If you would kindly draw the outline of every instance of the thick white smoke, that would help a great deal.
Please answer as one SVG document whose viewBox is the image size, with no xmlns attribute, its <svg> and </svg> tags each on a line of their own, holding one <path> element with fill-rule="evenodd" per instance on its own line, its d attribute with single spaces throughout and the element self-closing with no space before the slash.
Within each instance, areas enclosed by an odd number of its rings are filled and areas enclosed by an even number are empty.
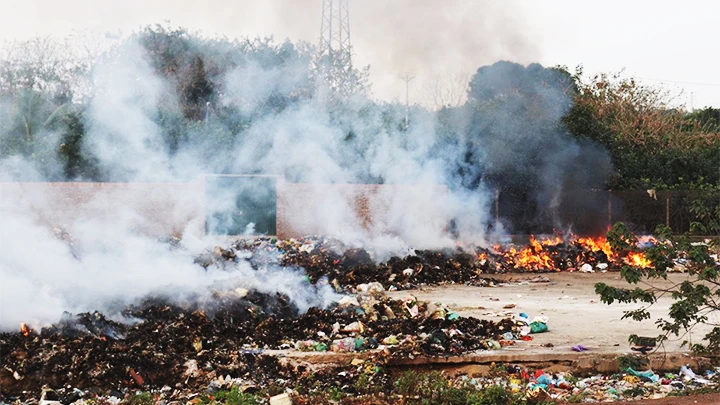
<svg viewBox="0 0 720 405">
<path fill-rule="evenodd" d="M 368 100 L 358 100 L 346 110 L 342 126 L 333 122 L 327 105 L 313 99 L 276 114 L 269 114 L 257 119 L 227 151 L 230 163 L 208 156 L 200 143 L 184 145 L 176 154 L 170 155 L 162 145 L 162 130 L 155 121 L 159 106 L 175 106 L 169 84 L 154 74 L 140 46 L 129 41 L 94 68 L 94 88 L 86 113 L 85 151 L 98 159 L 98 165 L 105 179 L 124 182 L 201 183 L 201 176 L 230 167 L 233 173 L 261 173 L 296 176 L 292 179 L 316 188 L 315 205 L 303 211 L 306 215 L 297 219 L 305 224 L 322 224 L 321 228 L 351 245 L 368 247 L 380 259 L 406 251 L 408 247 L 437 248 L 453 245 L 445 226 L 459 213 L 466 218 L 459 230 L 479 241 L 482 237 L 485 202 L 481 194 L 459 195 L 447 190 L 453 179 L 447 177 L 446 162 L 430 156 L 436 140 L 432 115 L 420 116 L 401 138 L 382 129 L 382 113 L 372 110 L 361 120 L 356 114 Z M 3 280 L 0 299 L 0 330 L 16 330 L 20 321 L 36 326 L 57 321 L 63 311 L 112 311 L 148 295 L 176 296 L 178 300 L 192 292 L 209 300 L 211 289 L 241 287 L 288 294 L 302 311 L 312 305 L 326 305 L 336 297 L 328 286 L 311 287 L 297 270 L 270 267 L 257 272 L 243 262 L 221 271 L 212 267 L 206 270 L 193 262 L 193 257 L 225 241 L 201 234 L 205 211 L 198 208 L 196 218 L 181 218 L 189 226 L 183 233 L 184 249 L 173 250 L 142 229 L 147 214 L 139 211 L 143 199 L 155 198 L 151 194 L 131 196 L 109 193 L 82 203 L 91 208 L 74 217 L 58 213 L 57 196 L 30 188 L 23 190 L 5 187 L 6 192 L 22 198 L 4 198 L 0 213 L 0 272 Z M 253 62 L 225 75 L 223 103 L 244 113 L 258 109 L 274 91 L 284 92 L 306 79 L 303 65 L 265 69 Z M 364 226 L 342 188 L 327 188 L 328 184 L 345 185 L 364 181 L 369 176 L 382 179 L 385 183 L 397 185 L 401 192 L 381 190 L 371 211 L 378 226 Z M 26 179 L 34 164 L 15 157 L 2 161 L 3 181 Z M 184 196 L 185 204 L 200 208 L 221 202 L 205 201 L 202 192 Z M 360 151 L 348 151 L 343 143 L 349 129 L 359 136 Z M 74 239 L 73 246 L 58 238 L 51 228 L 60 224 Z M 234 194 L 229 193 L 225 202 L 233 200 Z M 107 198 L 124 199 L 122 204 Z"/>
<path fill-rule="evenodd" d="M 192 294 L 210 303 L 212 291 L 241 287 L 269 293 L 279 292 L 288 295 L 301 311 L 313 306 L 326 306 L 338 297 L 329 286 L 311 286 L 300 271 L 272 266 L 256 270 L 244 261 L 219 269 L 212 266 L 206 269 L 193 262 L 195 256 L 227 241 L 219 238 L 205 237 L 199 231 L 204 213 L 197 209 L 195 218 L 178 218 L 180 224 L 189 224 L 182 243 L 185 248 L 171 250 L 168 244 L 159 242 L 156 235 L 143 231 L 143 222 L 152 219 L 140 211 L 142 200 L 154 198 L 152 191 L 144 195 L 124 196 L 119 193 L 105 193 L 82 202 L 85 208 L 80 214 L 61 212 L 69 206 L 60 204 L 57 194 L 41 187 L 23 187 L 13 183 L 17 179 L 40 181 L 44 180 L 30 161 L 14 156 L 0 162 L 3 197 L 0 209 L 0 330 L 16 330 L 21 321 L 36 327 L 59 320 L 63 311 L 77 312 L 97 310 L 112 312 L 149 295 L 162 295 L 179 301 Z M 152 73 L 139 47 L 129 42 L 116 55 L 97 65 L 94 80 L 96 87 L 88 108 L 86 151 L 97 157 L 104 176 L 112 180 L 136 182 L 184 182 L 196 180 L 202 173 L 212 173 L 213 162 L 200 160 L 187 150 L 173 161 L 160 145 L 160 129 L 153 119 L 159 102 L 170 103 L 168 85 Z M 185 204 L 201 206 L 202 192 L 184 196 Z M 74 240 L 61 240 L 53 231 L 53 226 L 62 226 Z M 128 205 L 112 201 L 107 198 L 123 199 Z M 163 207 L 161 200 L 159 210 L 178 208 L 170 206 Z M 267 84 L 258 82 L 259 91 Z"/>
</svg>

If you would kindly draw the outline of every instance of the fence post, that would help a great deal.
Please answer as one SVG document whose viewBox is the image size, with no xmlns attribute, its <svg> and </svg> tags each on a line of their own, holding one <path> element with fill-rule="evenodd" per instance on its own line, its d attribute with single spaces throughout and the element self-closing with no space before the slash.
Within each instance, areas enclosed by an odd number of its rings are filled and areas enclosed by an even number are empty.
<svg viewBox="0 0 720 405">
<path fill-rule="evenodd" d="M 608 190 L 608 200 L 607 204 L 608 208 L 608 230 L 612 228 L 612 192 Z"/>
</svg>

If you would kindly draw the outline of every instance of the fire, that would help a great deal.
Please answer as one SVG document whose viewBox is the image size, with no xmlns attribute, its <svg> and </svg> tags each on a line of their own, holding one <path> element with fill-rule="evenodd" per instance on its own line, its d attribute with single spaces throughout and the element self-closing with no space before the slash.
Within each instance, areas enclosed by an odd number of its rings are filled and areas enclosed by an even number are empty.
<svg viewBox="0 0 720 405">
<path fill-rule="evenodd" d="M 605 237 L 600 237 L 596 238 L 578 238 L 577 243 L 584 247 L 589 249 L 594 252 L 603 251 L 609 260 L 613 260 L 614 256 L 611 248 Z"/>
<path fill-rule="evenodd" d="M 514 268 L 521 268 L 531 270 L 557 270 L 554 260 L 545 248 L 547 246 L 553 246 L 563 242 L 559 237 L 551 239 L 540 241 L 533 237 L 530 237 L 530 245 L 520 250 L 512 247 L 503 254 L 512 263 Z"/>
<path fill-rule="evenodd" d="M 652 263 L 647 259 L 642 251 L 643 245 L 657 243 L 656 239 L 651 236 L 640 238 L 635 252 L 619 254 L 613 252 L 605 236 L 595 237 L 578 237 L 569 233 L 564 237 L 556 236 L 540 239 L 531 235 L 528 246 L 502 245 L 495 245 L 490 253 L 480 252 L 477 256 L 478 261 L 490 260 L 495 264 L 498 270 L 519 269 L 527 271 L 560 271 L 566 269 L 571 271 L 575 268 L 579 268 L 586 263 L 592 266 L 603 264 L 614 268 L 622 262 L 635 266 L 645 268 L 650 267 Z M 568 256 L 573 252 L 577 252 L 576 256 Z"/>
<path fill-rule="evenodd" d="M 24 336 L 28 336 L 30 333 L 30 329 L 25 323 L 21 323 L 20 326 L 20 330 L 21 332 Z"/>
<path fill-rule="evenodd" d="M 645 257 L 644 253 L 629 253 L 625 260 L 632 266 L 643 268 L 651 267 L 651 261 Z"/>
</svg>

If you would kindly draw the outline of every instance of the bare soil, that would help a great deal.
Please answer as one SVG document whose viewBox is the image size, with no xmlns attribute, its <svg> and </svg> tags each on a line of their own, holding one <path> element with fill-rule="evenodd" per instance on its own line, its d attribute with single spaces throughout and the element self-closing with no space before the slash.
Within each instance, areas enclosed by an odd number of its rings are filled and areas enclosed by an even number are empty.
<svg viewBox="0 0 720 405">
<path fill-rule="evenodd" d="M 543 283 L 529 283 L 525 281 L 534 278 L 538 274 L 504 275 L 496 277 L 516 283 L 494 287 L 475 287 L 460 285 L 435 286 L 417 290 L 390 292 L 392 298 L 403 298 L 410 294 L 420 299 L 444 303 L 461 315 L 498 320 L 504 313 L 526 313 L 531 319 L 536 316 L 547 316 L 549 329 L 546 333 L 532 334 L 533 340 L 517 346 L 514 350 L 521 350 L 528 354 L 572 353 L 571 346 L 582 345 L 590 349 L 588 353 L 609 354 L 631 353 L 628 338 L 631 333 L 641 336 L 656 336 L 660 334 L 654 322 L 660 318 L 667 318 L 672 299 L 668 296 L 660 297 L 650 310 L 653 319 L 640 322 L 622 318 L 624 311 L 638 308 L 640 304 L 603 304 L 594 290 L 595 284 L 599 282 L 617 286 L 629 286 L 617 273 L 553 273 L 544 275 L 551 281 Z M 687 351 L 687 347 L 681 347 L 682 341 L 698 342 L 712 328 L 707 325 L 700 325 L 682 337 L 673 337 L 657 351 L 678 352 Z M 686 274 L 674 273 L 665 281 L 661 285 L 668 286 L 687 280 Z M 720 314 L 711 314 L 708 322 L 720 324 Z M 550 342 L 553 347 L 545 347 Z"/>
</svg>

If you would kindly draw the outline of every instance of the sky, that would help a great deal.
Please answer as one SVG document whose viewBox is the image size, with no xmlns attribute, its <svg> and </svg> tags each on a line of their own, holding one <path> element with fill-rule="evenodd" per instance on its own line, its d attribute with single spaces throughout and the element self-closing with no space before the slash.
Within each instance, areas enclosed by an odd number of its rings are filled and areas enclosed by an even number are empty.
<svg viewBox="0 0 720 405">
<path fill-rule="evenodd" d="M 720 45 L 719 2 L 690 0 L 679 3 L 662 0 L 615 1 L 535 0 L 350 0 L 351 39 L 355 54 L 354 63 L 361 66 L 370 65 L 373 96 L 382 100 L 405 101 L 405 82 L 398 77 L 407 72 L 416 77 L 409 83 L 410 103 L 431 104 L 437 82 L 448 88 L 453 78 L 470 76 L 480 67 L 502 59 L 525 64 L 536 62 L 546 65 L 583 66 L 586 74 L 619 72 L 639 79 L 645 84 L 662 86 L 675 95 L 675 102 L 689 107 L 720 106 L 720 78 L 717 72 Z M 208 34 L 236 38 L 272 35 L 279 40 L 319 42 L 322 0 L 211 0 L 199 1 L 177 0 L 0 0 L 0 38 L 6 41 L 21 40 L 36 36 L 66 37 L 75 30 L 128 33 L 148 24 L 167 23 Z"/>
</svg>

